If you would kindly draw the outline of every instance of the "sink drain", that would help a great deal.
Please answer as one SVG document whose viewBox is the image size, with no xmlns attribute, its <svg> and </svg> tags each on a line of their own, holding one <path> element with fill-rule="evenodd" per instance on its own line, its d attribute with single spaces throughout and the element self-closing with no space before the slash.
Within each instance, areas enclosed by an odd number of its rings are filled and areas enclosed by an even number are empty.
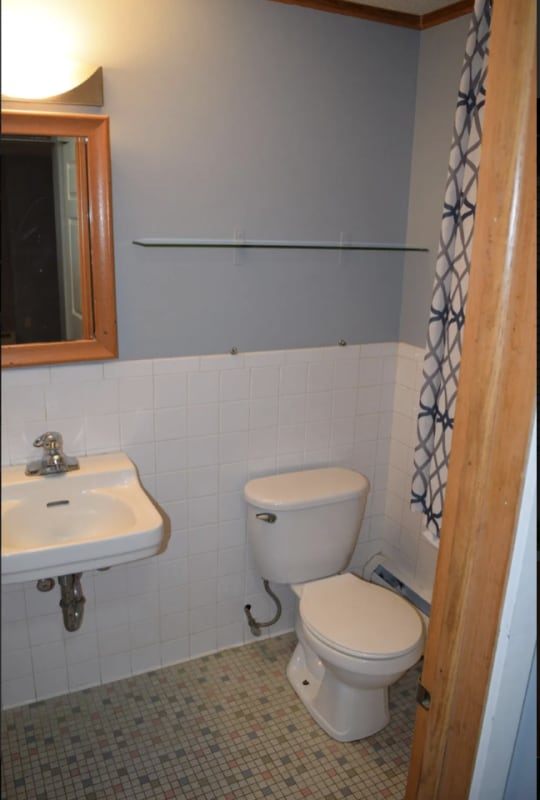
<svg viewBox="0 0 540 800">
<path fill-rule="evenodd" d="M 43 592 L 47 592 L 52 590 L 55 585 L 55 578 L 48 578 L 46 579 L 41 579 L 37 581 L 36 587 L 39 591 Z"/>
</svg>

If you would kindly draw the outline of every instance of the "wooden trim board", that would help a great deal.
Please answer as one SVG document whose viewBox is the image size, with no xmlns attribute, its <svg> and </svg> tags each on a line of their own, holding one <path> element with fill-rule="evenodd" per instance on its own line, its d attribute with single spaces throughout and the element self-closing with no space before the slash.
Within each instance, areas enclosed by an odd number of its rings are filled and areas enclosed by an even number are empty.
<svg viewBox="0 0 540 800">
<path fill-rule="evenodd" d="M 474 6 L 474 0 L 460 0 L 436 11 L 421 15 L 411 14 L 353 2 L 349 0 L 272 0 L 270 1 L 300 6 L 317 10 L 365 19 L 376 22 L 421 30 L 440 24 L 470 13 Z"/>
<path fill-rule="evenodd" d="M 420 29 L 423 30 L 437 25 L 442 24 L 462 16 L 472 13 L 474 6 L 474 0 L 460 0 L 460 1 L 432 12 L 420 16 Z"/>
<path fill-rule="evenodd" d="M 515 0 L 494 5 L 477 209 L 459 394 L 431 616 L 421 683 L 432 693 L 429 711 L 418 706 L 406 800 L 438 800 L 468 797 L 485 706 L 521 496 L 523 474 L 534 409 L 536 382 L 536 276 L 535 96 L 536 7 L 528 0 Z"/>
</svg>

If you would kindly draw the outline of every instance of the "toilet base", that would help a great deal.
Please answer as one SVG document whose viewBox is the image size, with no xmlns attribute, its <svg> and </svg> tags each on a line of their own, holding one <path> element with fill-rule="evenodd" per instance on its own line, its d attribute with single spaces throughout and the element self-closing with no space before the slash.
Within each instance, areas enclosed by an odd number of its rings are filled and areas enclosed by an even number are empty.
<svg viewBox="0 0 540 800">
<path fill-rule="evenodd" d="M 331 669 L 326 666 L 308 646 L 298 642 L 287 667 L 287 677 L 293 688 L 315 721 L 336 741 L 352 741 L 373 735 L 386 726 L 390 720 L 387 687 L 366 689 L 350 686 L 338 679 Z"/>
</svg>

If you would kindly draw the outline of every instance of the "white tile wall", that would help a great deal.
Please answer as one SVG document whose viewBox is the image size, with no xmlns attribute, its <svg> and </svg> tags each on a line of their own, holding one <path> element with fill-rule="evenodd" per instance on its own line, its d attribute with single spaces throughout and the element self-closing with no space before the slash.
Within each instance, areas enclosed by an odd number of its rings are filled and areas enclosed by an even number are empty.
<svg viewBox="0 0 540 800">
<path fill-rule="evenodd" d="M 408 510 L 417 399 L 422 353 L 417 348 L 395 343 L 375 344 L 252 353 L 4 370 L 2 384 L 2 465 L 22 463 L 34 456 L 32 440 L 46 429 L 62 431 L 67 454 L 77 455 L 124 449 L 137 465 L 144 484 L 170 518 L 172 533 L 166 552 L 158 557 L 82 575 L 86 603 L 83 624 L 79 632 L 67 633 L 63 628 L 57 587 L 49 594 L 38 593 L 33 582 L 2 588 L 2 698 L 5 708 L 103 683 L 252 640 L 242 607 L 249 602 L 257 619 L 271 618 L 275 611 L 252 564 L 246 544 L 243 486 L 248 478 L 297 468 L 339 464 L 362 470 L 372 484 L 360 541 L 351 564 L 361 567 L 371 555 L 384 549 L 421 584 L 431 585 L 435 554 L 420 534 L 421 519 Z M 276 588 L 283 602 L 283 618 L 265 634 L 270 636 L 293 627 L 295 598 L 287 587 Z"/>
<path fill-rule="evenodd" d="M 405 576 L 409 576 L 427 595 L 431 596 L 435 571 L 437 550 L 421 535 L 423 516 L 411 511 L 409 504 L 413 461 L 416 442 L 416 423 L 420 390 L 422 385 L 423 350 L 400 342 L 397 349 L 394 398 L 387 481 L 384 511 L 386 523 L 384 535 L 386 553 L 398 564 Z"/>
</svg>

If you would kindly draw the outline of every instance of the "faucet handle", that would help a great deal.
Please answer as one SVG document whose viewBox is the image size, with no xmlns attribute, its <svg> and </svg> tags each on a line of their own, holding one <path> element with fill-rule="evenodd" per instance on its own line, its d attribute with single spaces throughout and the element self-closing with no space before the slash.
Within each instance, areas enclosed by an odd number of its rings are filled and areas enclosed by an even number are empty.
<svg viewBox="0 0 540 800">
<path fill-rule="evenodd" d="M 63 438 L 60 432 L 48 431 L 39 436 L 33 443 L 33 447 L 42 447 L 46 450 L 51 451 L 61 451 L 63 446 Z"/>
<path fill-rule="evenodd" d="M 37 438 L 32 444 L 36 447 L 43 447 L 44 451 L 41 459 L 30 462 L 25 469 L 25 475 L 51 475 L 62 474 L 69 471 L 79 469 L 79 462 L 77 458 L 65 455 L 63 451 L 63 437 L 59 432 L 51 431 L 47 431 Z"/>
</svg>

